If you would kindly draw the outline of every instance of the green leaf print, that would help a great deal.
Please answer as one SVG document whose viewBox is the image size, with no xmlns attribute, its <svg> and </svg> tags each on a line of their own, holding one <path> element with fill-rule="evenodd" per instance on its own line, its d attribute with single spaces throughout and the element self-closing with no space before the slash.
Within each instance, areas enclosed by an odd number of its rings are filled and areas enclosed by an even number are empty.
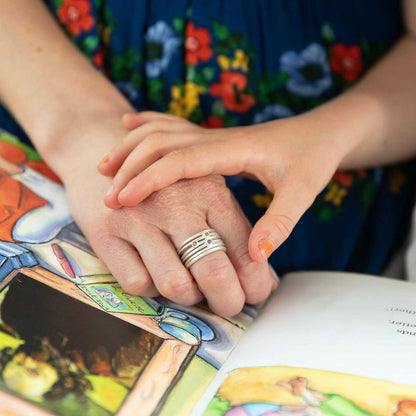
<svg viewBox="0 0 416 416">
<path fill-rule="evenodd" d="M 57 9 L 62 5 L 63 1 L 64 0 L 51 0 L 53 7 Z"/>
<path fill-rule="evenodd" d="M 95 51 L 99 43 L 99 38 L 96 36 L 87 36 L 84 40 L 83 42 L 85 51 L 91 53 Z"/>
<path fill-rule="evenodd" d="M 202 69 L 202 74 L 205 79 L 205 82 L 207 82 L 211 81 L 214 76 L 215 72 L 215 68 L 211 67 L 206 67 Z"/>
<path fill-rule="evenodd" d="M 226 26 L 215 21 L 214 20 L 213 25 L 214 32 L 218 38 L 219 39 L 221 40 L 225 40 L 229 38 L 230 37 L 230 33 L 227 27 Z"/>
<path fill-rule="evenodd" d="M 221 117 L 225 116 L 226 112 L 226 110 L 221 100 L 216 100 L 213 104 L 211 108 L 213 110 L 211 110 L 213 115 Z"/>
<path fill-rule="evenodd" d="M 175 18 L 172 23 L 175 30 L 178 32 L 182 33 L 184 30 L 185 24 L 184 19 Z"/>
<path fill-rule="evenodd" d="M 328 23 L 325 23 L 322 27 L 321 31 L 321 35 L 324 42 L 327 43 L 333 43 L 335 40 L 335 36 L 333 31 L 331 27 Z"/>
</svg>

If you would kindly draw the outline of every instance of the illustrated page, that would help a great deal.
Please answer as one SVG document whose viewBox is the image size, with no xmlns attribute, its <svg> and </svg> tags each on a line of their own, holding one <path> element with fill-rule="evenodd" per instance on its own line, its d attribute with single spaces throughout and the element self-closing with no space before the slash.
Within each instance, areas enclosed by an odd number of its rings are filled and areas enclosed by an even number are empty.
<svg viewBox="0 0 416 416">
<path fill-rule="evenodd" d="M 409 385 L 416 385 L 416 284 L 377 277 L 343 273 L 323 272 L 292 273 L 284 277 L 281 285 L 253 326 L 247 332 L 240 343 L 194 410 L 194 414 L 201 414 L 229 372 L 237 368 L 274 366 L 287 366 L 329 371 L 371 378 Z"/>
</svg>

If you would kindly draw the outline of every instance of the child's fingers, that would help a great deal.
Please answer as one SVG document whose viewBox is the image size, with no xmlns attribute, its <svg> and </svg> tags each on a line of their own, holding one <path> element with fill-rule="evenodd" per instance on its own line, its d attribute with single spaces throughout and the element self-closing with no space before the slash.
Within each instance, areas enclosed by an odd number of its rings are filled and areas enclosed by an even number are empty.
<svg viewBox="0 0 416 416">
<path fill-rule="evenodd" d="M 204 138 L 199 135 L 193 134 L 179 134 L 175 132 L 169 133 L 161 133 L 157 135 L 143 139 L 130 153 L 126 158 L 113 178 L 113 187 L 119 191 L 132 179 L 159 159 L 171 152 L 177 149 L 191 146 L 192 145 L 204 142 Z"/>
<path fill-rule="evenodd" d="M 142 140 L 129 154 L 122 163 L 114 177 L 112 182 L 112 186 L 105 198 L 105 204 L 111 208 L 116 208 L 120 206 L 118 200 L 118 194 L 133 178 L 141 173 L 145 169 L 162 157 L 175 149 L 192 145 L 201 140 L 198 135 L 185 133 L 181 134 L 175 133 L 171 134 L 165 133 L 161 133 L 151 138 Z"/>
<path fill-rule="evenodd" d="M 276 190 L 272 201 L 264 216 L 256 223 L 251 233 L 249 240 L 249 252 L 252 259 L 258 262 L 266 262 L 274 250 L 275 250 L 286 240 L 301 217 L 313 202 L 318 192 L 315 192 L 310 185 L 295 179 L 283 178 L 281 184 Z"/>
<path fill-rule="evenodd" d="M 173 120 L 178 117 L 168 114 L 164 113 L 160 113 L 152 111 L 145 111 L 143 112 L 131 113 L 127 113 L 123 115 L 122 120 L 123 126 L 128 130 L 132 130 L 142 125 L 143 124 L 156 119 Z"/>
<path fill-rule="evenodd" d="M 220 144 L 206 143 L 178 149 L 174 150 L 152 164 L 128 183 L 126 187 L 119 192 L 118 201 L 121 205 L 128 206 L 134 206 L 154 192 L 170 185 L 181 179 L 190 179 L 215 174 L 230 175 L 239 173 L 244 170 L 244 158 L 241 153 L 237 154 L 229 144 L 224 142 Z"/>
<path fill-rule="evenodd" d="M 185 129 L 183 124 L 178 120 L 180 119 L 174 120 L 163 118 L 147 121 L 132 131 L 107 155 L 99 162 L 98 169 L 99 173 L 105 176 L 114 176 L 117 172 L 129 154 L 148 136 L 162 134 L 167 131 L 180 133 Z"/>
</svg>

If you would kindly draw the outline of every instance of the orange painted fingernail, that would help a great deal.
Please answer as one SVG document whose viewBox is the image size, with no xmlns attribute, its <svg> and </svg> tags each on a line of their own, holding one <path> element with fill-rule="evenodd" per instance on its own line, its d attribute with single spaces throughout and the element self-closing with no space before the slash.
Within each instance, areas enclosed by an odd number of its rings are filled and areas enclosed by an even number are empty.
<svg viewBox="0 0 416 416">
<path fill-rule="evenodd" d="M 258 245 L 259 248 L 264 260 L 267 260 L 274 250 L 274 248 L 273 244 L 266 240 L 262 240 Z"/>
<path fill-rule="evenodd" d="M 100 164 L 103 164 L 108 162 L 109 161 L 109 157 L 107 155 L 105 156 L 101 159 Z"/>
</svg>

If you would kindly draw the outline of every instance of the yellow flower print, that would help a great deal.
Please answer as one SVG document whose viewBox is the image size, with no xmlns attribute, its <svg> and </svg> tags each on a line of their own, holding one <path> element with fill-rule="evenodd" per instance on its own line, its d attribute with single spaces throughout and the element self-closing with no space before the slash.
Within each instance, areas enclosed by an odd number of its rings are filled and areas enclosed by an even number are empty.
<svg viewBox="0 0 416 416">
<path fill-rule="evenodd" d="M 230 68 L 235 69 L 239 69 L 244 72 L 248 71 L 249 58 L 242 49 L 237 49 L 234 53 L 234 58 L 232 59 L 224 55 L 217 55 L 217 61 L 222 70 L 226 71 L 230 69 Z"/>
<path fill-rule="evenodd" d="M 189 118 L 193 111 L 200 104 L 199 95 L 204 89 L 196 84 L 191 82 L 186 82 L 182 90 L 177 86 L 172 86 L 171 90 L 172 100 L 169 104 L 169 112 L 180 117 Z"/>
<path fill-rule="evenodd" d="M 268 208 L 273 198 L 273 194 L 270 191 L 266 190 L 265 193 L 261 194 L 256 194 L 252 195 L 252 199 L 255 204 L 258 208 Z"/>
<path fill-rule="evenodd" d="M 235 52 L 234 59 L 232 64 L 232 68 L 236 69 L 240 69 L 244 72 L 248 72 L 249 57 L 245 54 L 243 50 L 239 49 L 238 48 Z"/>
<path fill-rule="evenodd" d="M 405 183 L 406 181 L 406 177 L 401 169 L 394 169 L 390 176 L 389 185 L 390 190 L 393 194 L 397 194 L 400 193 L 402 187 Z"/>
<path fill-rule="evenodd" d="M 217 57 L 217 61 L 222 70 L 226 71 L 230 68 L 231 64 L 231 59 L 224 55 L 218 55 Z"/>
<path fill-rule="evenodd" d="M 101 24 L 99 24 L 98 29 L 99 34 L 102 41 L 105 45 L 109 45 L 112 32 L 112 31 L 111 27 L 105 26 Z"/>
<path fill-rule="evenodd" d="M 324 200 L 328 202 L 332 202 L 334 206 L 340 206 L 342 203 L 343 198 L 347 195 L 347 189 L 340 187 L 336 184 L 331 182 L 329 190 L 326 194 L 325 193 Z"/>
</svg>

